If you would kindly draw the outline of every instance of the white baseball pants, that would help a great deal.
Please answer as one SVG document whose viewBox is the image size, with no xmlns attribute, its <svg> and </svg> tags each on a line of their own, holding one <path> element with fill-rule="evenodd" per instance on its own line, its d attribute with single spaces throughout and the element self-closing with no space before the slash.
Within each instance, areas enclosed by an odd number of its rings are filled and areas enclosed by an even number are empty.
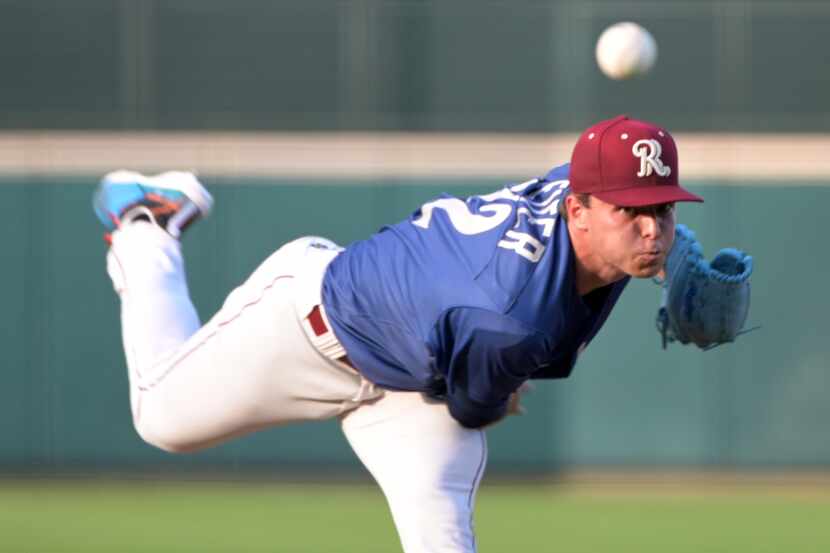
<svg viewBox="0 0 830 553">
<path fill-rule="evenodd" d="M 383 489 L 406 553 L 467 553 L 476 551 L 472 520 L 475 495 L 486 464 L 486 441 L 483 431 L 463 428 L 451 417 L 445 405 L 415 392 L 381 391 L 346 364 L 326 357 L 312 342 L 305 317 L 320 300 L 320 286 L 325 268 L 338 251 L 333 243 L 311 236 L 284 245 L 255 270 L 248 280 L 231 293 L 217 314 L 202 327 L 189 296 L 179 242 L 154 225 L 136 221 L 113 233 L 107 268 L 121 301 L 122 332 L 128 370 L 133 421 L 140 436 L 149 443 L 171 452 L 194 451 L 258 429 L 296 421 L 340 418 L 343 431 L 355 452 Z"/>
</svg>

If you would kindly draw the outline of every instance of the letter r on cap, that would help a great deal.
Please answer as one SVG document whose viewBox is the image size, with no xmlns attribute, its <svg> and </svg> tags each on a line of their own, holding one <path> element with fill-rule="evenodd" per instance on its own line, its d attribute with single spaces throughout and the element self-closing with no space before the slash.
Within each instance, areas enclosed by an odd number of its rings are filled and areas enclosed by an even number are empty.
<svg viewBox="0 0 830 553">
<path fill-rule="evenodd" d="M 652 139 L 641 139 L 634 143 L 632 148 L 632 152 L 635 156 L 640 158 L 640 169 L 637 174 L 638 177 L 650 176 L 655 171 L 660 177 L 665 177 L 671 174 L 671 168 L 663 163 L 660 157 L 662 153 L 662 147 L 659 141 Z"/>
</svg>

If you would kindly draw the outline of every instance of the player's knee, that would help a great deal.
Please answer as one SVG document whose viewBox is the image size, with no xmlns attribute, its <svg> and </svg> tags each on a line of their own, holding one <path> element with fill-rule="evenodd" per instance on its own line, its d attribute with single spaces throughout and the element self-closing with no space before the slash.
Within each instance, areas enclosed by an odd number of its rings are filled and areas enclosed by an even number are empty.
<svg viewBox="0 0 830 553">
<path fill-rule="evenodd" d="M 134 428 L 143 441 L 166 452 L 173 453 L 188 453 L 202 449 L 207 446 L 201 441 L 197 440 L 176 421 L 163 420 L 157 415 L 148 417 L 145 412 L 144 416 L 134 417 Z"/>
<path fill-rule="evenodd" d="M 162 432 L 145 424 L 135 423 L 135 429 L 142 440 L 148 444 L 170 453 L 183 453 L 187 451 L 186 445 L 174 439 Z"/>
</svg>

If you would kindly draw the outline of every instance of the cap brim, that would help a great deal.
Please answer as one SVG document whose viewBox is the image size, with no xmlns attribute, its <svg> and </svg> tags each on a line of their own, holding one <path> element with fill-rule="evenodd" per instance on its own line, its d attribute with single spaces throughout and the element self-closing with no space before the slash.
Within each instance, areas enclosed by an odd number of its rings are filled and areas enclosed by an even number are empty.
<svg viewBox="0 0 830 553">
<path fill-rule="evenodd" d="M 659 185 L 629 188 L 609 191 L 594 192 L 590 193 L 603 201 L 614 205 L 626 207 L 636 207 L 675 202 L 704 202 L 702 198 L 689 192 L 680 186 Z"/>
</svg>

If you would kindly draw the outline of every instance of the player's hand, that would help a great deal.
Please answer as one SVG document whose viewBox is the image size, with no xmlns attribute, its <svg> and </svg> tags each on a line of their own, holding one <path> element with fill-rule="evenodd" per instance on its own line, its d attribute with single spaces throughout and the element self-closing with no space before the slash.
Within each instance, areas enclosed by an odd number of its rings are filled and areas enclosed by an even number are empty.
<svg viewBox="0 0 830 553">
<path fill-rule="evenodd" d="M 531 392 L 534 388 L 533 384 L 525 380 L 516 391 L 511 394 L 508 403 L 507 415 L 524 415 L 527 411 L 521 404 L 522 396 Z"/>
</svg>

